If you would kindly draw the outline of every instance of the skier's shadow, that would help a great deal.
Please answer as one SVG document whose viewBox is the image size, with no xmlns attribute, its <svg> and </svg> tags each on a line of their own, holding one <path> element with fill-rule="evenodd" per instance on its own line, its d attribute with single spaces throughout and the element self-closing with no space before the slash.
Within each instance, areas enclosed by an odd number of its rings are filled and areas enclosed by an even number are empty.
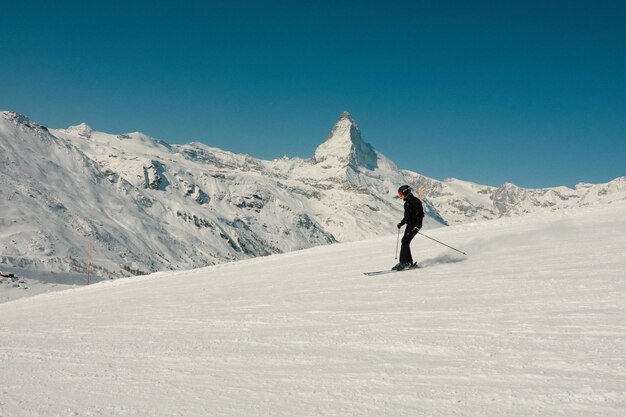
<svg viewBox="0 0 626 417">
<path fill-rule="evenodd" d="M 454 254 L 443 254 L 433 258 L 427 259 L 419 263 L 421 267 L 429 267 L 434 266 L 440 264 L 450 264 L 454 263 L 463 262 L 466 258 L 465 256 Z"/>
</svg>

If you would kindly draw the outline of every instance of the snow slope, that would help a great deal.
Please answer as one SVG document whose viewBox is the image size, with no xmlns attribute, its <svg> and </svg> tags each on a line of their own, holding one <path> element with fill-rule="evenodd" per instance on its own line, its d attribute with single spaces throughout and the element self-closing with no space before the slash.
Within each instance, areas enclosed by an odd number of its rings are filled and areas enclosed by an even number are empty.
<svg viewBox="0 0 626 417">
<path fill-rule="evenodd" d="M 621 416 L 626 414 L 626 204 L 616 204 L 459 225 L 430 231 L 429 235 L 468 252 L 467 259 L 418 235 L 412 246 L 424 269 L 368 278 L 360 272 L 392 266 L 395 236 L 332 245 L 183 272 L 163 272 L 18 300 L 0 305 L 0 416 L 314 416 Z"/>
<path fill-rule="evenodd" d="M 543 189 L 526 189 L 507 182 L 499 187 L 487 186 L 452 178 L 440 181 L 408 171 L 403 171 L 407 178 L 407 182 L 414 184 L 423 184 L 425 202 L 434 207 L 438 215 L 448 224 L 456 224 L 473 221 L 524 215 L 543 211 L 569 209 L 611 203 L 626 200 L 626 176 L 617 178 L 605 184 L 597 184 L 579 183 L 573 188 L 563 186 Z"/>
</svg>

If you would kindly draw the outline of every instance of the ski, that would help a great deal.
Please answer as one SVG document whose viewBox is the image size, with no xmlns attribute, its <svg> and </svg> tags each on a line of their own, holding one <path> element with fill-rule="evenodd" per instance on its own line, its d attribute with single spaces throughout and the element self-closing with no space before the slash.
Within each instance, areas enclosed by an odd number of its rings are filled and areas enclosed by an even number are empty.
<svg viewBox="0 0 626 417">
<path fill-rule="evenodd" d="M 421 268 L 420 266 L 416 264 L 415 266 L 409 268 L 398 270 L 391 269 L 387 270 L 367 272 L 362 273 L 367 276 L 371 276 L 382 275 L 391 273 L 408 271 L 417 269 Z"/>
<path fill-rule="evenodd" d="M 400 271 L 394 270 L 381 270 L 383 271 L 379 271 L 365 272 L 363 273 L 364 275 L 369 276 L 381 275 L 391 273 L 398 272 Z"/>
</svg>

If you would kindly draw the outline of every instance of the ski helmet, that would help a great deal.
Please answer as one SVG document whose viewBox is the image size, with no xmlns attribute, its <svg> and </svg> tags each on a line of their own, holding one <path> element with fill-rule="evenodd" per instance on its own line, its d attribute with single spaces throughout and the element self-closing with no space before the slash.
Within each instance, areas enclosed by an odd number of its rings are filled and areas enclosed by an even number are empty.
<svg viewBox="0 0 626 417">
<path fill-rule="evenodd" d="M 412 191 L 410 186 L 408 185 L 402 185 L 398 190 L 398 196 L 401 196 L 399 197 L 404 198 Z"/>
</svg>

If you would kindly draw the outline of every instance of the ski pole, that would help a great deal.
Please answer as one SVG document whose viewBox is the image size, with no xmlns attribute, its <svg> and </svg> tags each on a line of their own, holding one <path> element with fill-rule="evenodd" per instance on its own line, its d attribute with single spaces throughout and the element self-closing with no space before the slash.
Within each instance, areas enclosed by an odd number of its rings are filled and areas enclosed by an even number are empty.
<svg viewBox="0 0 626 417">
<path fill-rule="evenodd" d="M 394 259 L 397 259 L 398 257 L 398 248 L 400 232 L 400 228 L 398 228 L 398 235 L 396 248 L 395 257 Z"/>
<path fill-rule="evenodd" d="M 437 240 L 433 238 L 423 234 L 420 232 L 417 233 L 438 243 L 443 245 L 458 252 L 463 254 L 463 255 L 467 256 L 467 254 L 466 253 L 459 250 L 444 243 Z"/>
</svg>

